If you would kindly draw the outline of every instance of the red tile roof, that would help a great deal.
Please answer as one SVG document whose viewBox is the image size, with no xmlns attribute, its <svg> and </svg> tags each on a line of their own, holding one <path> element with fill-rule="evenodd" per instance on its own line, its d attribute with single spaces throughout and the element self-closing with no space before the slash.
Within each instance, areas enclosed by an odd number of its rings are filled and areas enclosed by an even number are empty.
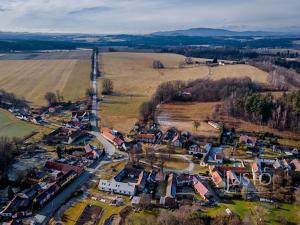
<svg viewBox="0 0 300 225">
<path fill-rule="evenodd" d="M 300 171 L 300 164 L 298 160 L 296 159 L 295 159 L 291 161 L 291 163 L 294 167 L 296 172 L 297 171 Z"/>
<path fill-rule="evenodd" d="M 202 182 L 195 177 L 193 179 L 193 186 L 196 191 L 203 197 L 206 198 L 205 196 L 208 192 L 208 190 L 202 183 Z"/>
<path fill-rule="evenodd" d="M 247 172 L 247 168 L 243 167 L 239 167 L 227 166 L 221 166 L 219 167 L 215 167 L 215 169 L 218 169 L 220 171 L 232 171 L 238 173 L 243 173 Z"/>
<path fill-rule="evenodd" d="M 74 170 L 77 174 L 81 173 L 84 169 L 83 167 L 70 165 L 69 164 L 61 163 L 57 162 L 47 161 L 45 165 L 45 167 L 49 169 L 53 169 L 61 171 L 66 174 L 67 173 L 71 171 L 72 170 Z"/>
<path fill-rule="evenodd" d="M 155 135 L 153 134 L 145 134 L 141 133 L 137 135 L 138 138 L 143 139 L 155 139 Z"/>
<path fill-rule="evenodd" d="M 112 133 L 112 130 L 106 127 L 102 127 L 101 129 L 101 133 Z"/>
<path fill-rule="evenodd" d="M 124 142 L 124 141 L 117 137 L 116 137 L 112 140 L 119 146 L 121 146 Z"/>
<path fill-rule="evenodd" d="M 217 186 L 222 186 L 224 182 L 222 177 L 221 176 L 218 171 L 216 171 L 212 173 L 212 178 L 214 182 L 216 185 Z"/>
<path fill-rule="evenodd" d="M 256 144 L 257 138 L 258 137 L 254 137 L 246 135 L 241 135 L 239 141 L 242 142 Z"/>
<path fill-rule="evenodd" d="M 256 161 L 255 160 L 252 164 L 252 171 L 254 172 L 258 172 L 259 170 L 259 169 L 258 165 Z"/>
<path fill-rule="evenodd" d="M 103 132 L 102 135 L 107 139 L 112 142 L 114 142 L 115 136 L 112 134 L 107 132 Z"/>
</svg>

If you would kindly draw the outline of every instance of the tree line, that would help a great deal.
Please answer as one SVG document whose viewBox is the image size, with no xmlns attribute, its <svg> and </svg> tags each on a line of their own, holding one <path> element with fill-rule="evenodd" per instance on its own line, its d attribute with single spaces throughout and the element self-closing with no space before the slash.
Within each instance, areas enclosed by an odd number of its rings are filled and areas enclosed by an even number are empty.
<svg viewBox="0 0 300 225">
<path fill-rule="evenodd" d="M 21 142 L 20 140 L 16 138 L 12 139 L 12 140 L 6 137 L 0 137 L 0 181 L 2 177 L 3 179 L 3 175 L 7 169 L 9 164 L 13 158 L 15 154 L 17 154 L 19 150 L 19 145 Z"/>
<path fill-rule="evenodd" d="M 181 47 L 174 47 L 164 48 L 160 51 L 165 53 L 168 52 L 179 54 L 183 55 L 187 57 L 202 58 L 209 58 L 211 59 L 216 58 L 226 60 L 235 60 L 252 59 L 256 58 L 260 55 L 259 54 L 249 49 L 242 49 L 238 47 L 198 47 L 185 46 Z"/>
<path fill-rule="evenodd" d="M 19 98 L 14 95 L 16 94 L 5 92 L 7 91 L 1 90 L 0 91 L 0 107 L 6 105 L 12 104 L 14 106 L 18 108 L 29 108 L 29 106 L 27 102 L 24 98 Z"/>
<path fill-rule="evenodd" d="M 277 59 L 276 59 L 274 63 L 279 66 L 289 69 L 293 69 L 298 73 L 300 74 L 300 62 L 298 61 L 290 61 L 285 59 L 279 58 Z"/>
<path fill-rule="evenodd" d="M 253 60 L 249 61 L 249 64 L 258 68 L 268 73 L 269 73 L 268 81 L 275 87 L 281 88 L 282 89 L 286 89 L 286 90 L 292 87 L 296 87 L 299 88 L 300 86 L 300 77 L 298 73 L 293 69 L 288 69 L 278 65 L 268 58 L 264 58 L 266 59 L 257 60 Z"/>
<path fill-rule="evenodd" d="M 247 77 L 243 78 L 228 78 L 215 81 L 208 79 L 199 79 L 192 81 L 187 82 L 181 81 L 171 81 L 165 82 L 159 85 L 154 94 L 149 101 L 142 104 L 140 108 L 140 113 L 141 117 L 144 121 L 151 120 L 155 119 L 154 116 L 157 105 L 167 102 L 172 101 L 200 101 L 204 102 L 213 101 L 218 101 L 223 100 L 228 97 L 233 93 L 245 92 L 252 91 L 262 91 L 265 87 L 259 84 L 252 82 L 250 78 Z"/>
<path fill-rule="evenodd" d="M 244 77 L 246 78 L 228 78 L 215 81 L 208 79 L 200 79 L 188 82 L 180 81 L 170 81 L 160 84 L 156 91 L 149 101 L 143 103 L 140 107 L 140 113 L 141 119 L 145 122 L 149 120 L 155 121 L 155 112 L 158 105 L 164 103 L 172 101 L 199 101 L 203 102 L 218 101 L 224 101 L 222 112 L 223 113 L 262 125 L 267 125 L 274 128 L 282 130 L 300 131 L 300 91 L 296 91 L 288 93 L 284 93 L 281 97 L 277 98 L 273 97 L 270 92 L 266 93 L 268 91 L 273 91 L 270 87 L 252 82 L 250 78 Z"/>
<path fill-rule="evenodd" d="M 87 46 L 87 44 L 75 43 L 64 41 L 52 41 L 32 40 L 8 40 L 10 41 L 5 40 L 1 40 L 0 43 L 0 51 L 4 52 L 15 51 L 21 51 L 40 50 L 44 50 L 63 49 L 72 50 L 77 48 L 78 47 L 83 46 Z"/>
</svg>

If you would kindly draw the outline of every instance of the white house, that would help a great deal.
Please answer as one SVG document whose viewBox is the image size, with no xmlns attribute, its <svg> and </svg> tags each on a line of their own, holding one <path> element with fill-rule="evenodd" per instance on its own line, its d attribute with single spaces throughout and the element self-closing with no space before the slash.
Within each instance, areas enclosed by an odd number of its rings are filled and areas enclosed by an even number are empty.
<svg viewBox="0 0 300 225">
<path fill-rule="evenodd" d="M 208 121 L 208 124 L 214 128 L 218 130 L 222 129 L 221 128 L 221 125 L 217 123 L 212 121 Z"/>
<path fill-rule="evenodd" d="M 126 182 L 128 183 L 122 182 L 118 182 L 113 179 L 109 180 L 105 180 L 101 179 L 98 187 L 100 190 L 114 193 L 121 194 L 125 195 L 132 196 L 135 194 L 136 188 L 136 184 L 134 183 Z"/>
</svg>

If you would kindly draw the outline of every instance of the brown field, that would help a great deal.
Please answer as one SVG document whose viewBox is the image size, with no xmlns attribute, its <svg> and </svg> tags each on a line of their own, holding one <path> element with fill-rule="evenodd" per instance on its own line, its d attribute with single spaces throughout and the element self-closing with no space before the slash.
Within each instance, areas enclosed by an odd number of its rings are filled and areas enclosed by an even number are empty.
<svg viewBox="0 0 300 225">
<path fill-rule="evenodd" d="M 9 92 L 13 92 L 19 97 L 25 97 L 25 99 L 33 103 L 33 105 L 45 105 L 46 103 L 44 96 L 46 92 L 51 91 L 55 92 L 58 91 L 62 94 L 65 100 L 75 100 L 84 97 L 86 88 L 88 88 L 90 84 L 89 74 L 90 72 L 90 60 L 10 60 L 8 61 L 0 61 L 0 87 Z"/>
<path fill-rule="evenodd" d="M 262 83 L 268 83 L 267 78 L 268 77 L 267 73 L 259 69 L 249 65 L 226 65 L 224 66 L 220 66 L 211 68 L 211 74 L 212 72 L 211 78 L 213 79 L 230 78 L 243 77 L 247 76 L 251 78 L 254 81 Z"/>
<path fill-rule="evenodd" d="M 109 126 L 124 132 L 128 132 L 132 127 L 139 115 L 139 107 L 141 103 L 148 100 L 155 91 L 158 85 L 165 81 L 174 80 L 191 80 L 201 78 L 206 78 L 210 76 L 214 79 L 237 76 L 249 76 L 260 82 L 266 81 L 267 74 L 251 66 L 245 65 L 222 66 L 210 69 L 206 65 L 183 68 L 179 68 L 179 64 L 183 62 L 185 57 L 181 55 L 171 54 L 149 53 L 106 53 L 101 56 L 100 62 L 101 64 L 101 69 L 105 77 L 112 79 L 114 83 L 115 96 L 112 96 L 105 100 L 105 103 L 101 104 L 101 113 L 102 125 Z M 152 68 L 152 64 L 153 60 L 161 60 L 166 68 L 161 70 L 156 70 Z M 101 92 L 101 86 L 99 83 L 99 89 Z"/>
<path fill-rule="evenodd" d="M 249 122 L 239 119 L 234 118 L 232 117 L 222 116 L 219 118 L 218 119 L 228 126 L 237 128 L 237 130 L 241 131 L 245 131 L 264 132 L 269 132 L 284 138 L 291 139 L 299 139 L 299 133 L 292 132 L 288 131 L 282 131 L 268 127 L 269 126 L 262 126 Z"/>
<path fill-rule="evenodd" d="M 214 128 L 207 124 L 205 121 L 208 117 L 211 117 L 215 107 L 220 103 L 216 102 L 209 102 L 207 103 L 189 103 L 181 104 L 183 103 L 164 104 L 160 106 L 157 113 L 158 121 L 161 125 L 163 129 L 174 126 L 181 130 L 187 130 L 199 135 L 210 136 L 218 136 L 219 132 Z M 196 132 L 194 128 L 193 121 L 200 121 L 200 125 Z"/>
<path fill-rule="evenodd" d="M 182 104 L 184 103 L 165 104 L 161 105 L 158 111 L 158 120 L 164 129 L 165 128 L 174 126 L 182 130 L 187 130 L 191 131 L 195 134 L 206 136 L 219 136 L 219 131 L 209 125 L 205 121 L 208 117 L 212 118 L 212 116 L 214 109 L 221 102 L 208 102 L 206 103 L 196 103 Z M 225 116 L 221 116 L 215 119 L 219 121 L 230 127 L 235 127 L 239 131 L 269 132 L 273 133 L 279 136 L 290 139 L 291 138 L 299 139 L 299 134 L 291 132 L 285 131 L 281 131 L 264 126 L 257 125 L 243 120 L 231 117 Z M 195 132 L 194 128 L 193 123 L 196 120 L 200 121 L 200 126 Z"/>
</svg>

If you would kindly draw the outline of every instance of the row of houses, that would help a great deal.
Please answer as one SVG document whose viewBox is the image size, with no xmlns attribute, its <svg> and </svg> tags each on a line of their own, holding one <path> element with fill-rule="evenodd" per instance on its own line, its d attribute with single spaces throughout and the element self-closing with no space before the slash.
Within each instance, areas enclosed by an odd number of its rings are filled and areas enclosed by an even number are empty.
<svg viewBox="0 0 300 225">
<path fill-rule="evenodd" d="M 90 113 L 87 111 L 83 110 L 80 110 L 76 111 L 72 111 L 71 116 L 71 120 L 64 125 L 69 128 L 82 129 L 88 129 L 90 126 Z"/>
<path fill-rule="evenodd" d="M 44 206 L 78 176 L 83 172 L 84 172 L 86 167 L 90 165 L 96 158 L 92 157 L 96 151 L 94 147 L 90 145 L 86 145 L 84 149 L 82 157 L 75 157 L 71 156 L 62 158 L 57 160 L 50 160 L 46 161 L 43 169 L 33 171 L 28 174 L 28 180 L 34 186 L 31 188 L 18 193 L 14 194 L 12 199 L 8 198 L 10 196 L 7 196 L 6 201 L 6 205 L 4 209 L 0 212 L 0 219 L 5 220 L 21 218 L 31 215 L 33 211 L 39 209 Z"/>
<path fill-rule="evenodd" d="M 195 194 L 200 194 L 204 201 L 213 202 L 214 196 L 207 187 L 208 183 L 204 183 L 201 178 L 195 175 L 188 175 L 182 174 L 178 175 L 174 173 L 165 173 L 161 170 L 153 170 L 149 172 L 140 168 L 136 169 L 125 168 L 114 177 L 108 180 L 104 179 L 100 179 L 98 186 L 99 190 L 105 191 L 117 194 L 132 196 L 138 196 L 143 193 L 151 195 L 157 202 L 158 206 L 169 208 L 176 208 L 181 201 L 188 199 L 193 201 Z M 134 198 L 134 204 L 137 204 L 137 198 Z"/>
<path fill-rule="evenodd" d="M 63 127 L 59 127 L 43 137 L 43 141 L 48 144 L 54 145 L 60 144 L 69 145 L 74 143 L 75 141 L 88 136 L 89 135 L 85 132 L 81 130 L 72 128 Z"/>
<path fill-rule="evenodd" d="M 248 172 L 249 172 L 247 168 L 243 166 L 242 167 L 228 166 L 211 166 L 213 165 L 209 166 L 209 171 L 213 182 L 216 188 L 220 190 L 227 191 L 232 191 L 236 192 L 241 190 L 241 189 L 245 183 L 243 179 L 244 179 L 244 175 Z"/>
<path fill-rule="evenodd" d="M 298 159 L 289 160 L 285 159 L 262 159 L 261 158 L 254 160 L 254 161 L 251 165 L 251 170 L 253 178 L 254 183 L 255 182 L 259 181 L 261 175 L 266 173 L 272 176 L 275 172 L 278 169 L 282 169 L 294 176 L 296 178 L 300 178 L 300 163 Z"/>
<path fill-rule="evenodd" d="M 0 219 L 6 221 L 4 220 L 15 219 L 20 218 L 32 215 L 34 209 L 38 209 L 42 207 L 59 192 L 61 191 L 84 170 L 82 167 L 65 164 L 56 162 L 52 162 L 48 161 L 45 166 L 47 173 L 39 173 L 32 177 L 36 183 L 33 187 L 18 193 L 11 199 L 0 213 Z M 52 175 L 55 174 L 55 176 Z"/>
<path fill-rule="evenodd" d="M 197 194 L 201 196 L 202 200 L 207 202 L 210 204 L 217 204 L 217 200 L 212 192 L 208 182 L 204 181 L 204 179 L 199 176 L 195 175 L 188 175 L 182 174 L 178 175 L 174 173 L 170 173 L 167 177 L 167 184 L 166 188 L 165 195 L 161 196 L 159 200 L 159 204 L 164 207 L 169 208 L 175 208 L 183 201 L 195 201 L 195 195 Z"/>
</svg>

